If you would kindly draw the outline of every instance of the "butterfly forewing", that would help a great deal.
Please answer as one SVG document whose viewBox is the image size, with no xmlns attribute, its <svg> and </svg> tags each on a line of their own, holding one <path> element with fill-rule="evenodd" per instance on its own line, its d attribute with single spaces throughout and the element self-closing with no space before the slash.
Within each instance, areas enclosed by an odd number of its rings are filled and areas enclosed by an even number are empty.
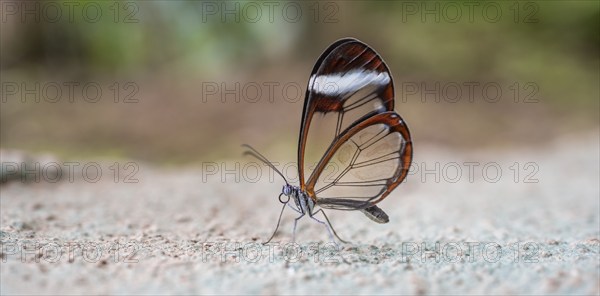
<svg viewBox="0 0 600 296">
<path fill-rule="evenodd" d="M 318 171 L 315 166 L 327 152 L 333 143 L 339 139 L 341 134 L 348 130 L 354 123 L 363 121 L 371 116 L 388 111 L 394 111 L 394 95 L 392 78 L 387 67 L 379 55 L 365 44 L 355 39 L 343 39 L 330 46 L 321 56 L 317 62 L 309 79 L 302 120 L 299 143 L 298 160 L 301 188 L 306 189 L 305 177 L 315 178 L 315 175 L 333 176 L 337 171 L 334 163 Z M 361 174 L 357 170 L 354 174 Z"/>
<path fill-rule="evenodd" d="M 342 132 L 316 167 L 315 172 L 323 171 L 321 174 L 313 174 L 306 184 L 308 194 L 315 197 L 319 205 L 324 208 L 343 209 L 350 210 L 367 208 L 383 199 L 405 178 L 412 160 L 412 146 L 408 129 L 399 115 L 394 112 L 384 112 L 370 117 L 354 124 L 346 130 Z"/>
</svg>

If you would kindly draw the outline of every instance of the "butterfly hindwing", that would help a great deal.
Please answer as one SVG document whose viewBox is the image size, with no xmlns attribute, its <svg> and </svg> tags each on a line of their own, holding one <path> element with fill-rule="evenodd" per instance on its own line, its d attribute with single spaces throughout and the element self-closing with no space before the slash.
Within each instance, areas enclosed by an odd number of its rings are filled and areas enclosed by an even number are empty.
<svg viewBox="0 0 600 296">
<path fill-rule="evenodd" d="M 384 199 L 393 189 L 399 185 L 406 176 L 412 159 L 412 144 L 407 126 L 399 115 L 392 111 L 377 114 L 354 124 L 340 135 L 332 144 L 315 169 L 315 172 L 324 171 L 326 167 L 331 167 L 331 173 L 325 174 L 312 174 L 306 185 L 306 191 L 310 196 L 314 196 L 321 207 L 344 210 L 364 209 L 371 206 Z"/>
</svg>

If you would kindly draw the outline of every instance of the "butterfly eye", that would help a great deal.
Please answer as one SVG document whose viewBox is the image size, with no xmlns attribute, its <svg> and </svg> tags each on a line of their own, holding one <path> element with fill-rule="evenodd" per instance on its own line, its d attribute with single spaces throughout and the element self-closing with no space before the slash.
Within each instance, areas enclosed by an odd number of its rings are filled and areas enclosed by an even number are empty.
<svg viewBox="0 0 600 296">
<path fill-rule="evenodd" d="M 291 194 L 292 190 L 291 186 L 287 184 L 285 185 L 284 185 L 282 189 L 282 193 L 287 196 L 289 196 Z"/>
</svg>

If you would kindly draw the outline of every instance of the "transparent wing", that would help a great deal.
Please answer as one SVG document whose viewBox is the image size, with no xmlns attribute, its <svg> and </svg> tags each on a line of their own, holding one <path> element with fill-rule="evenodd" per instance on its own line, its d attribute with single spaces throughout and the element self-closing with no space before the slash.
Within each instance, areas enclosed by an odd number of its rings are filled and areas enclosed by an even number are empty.
<svg viewBox="0 0 600 296">
<path fill-rule="evenodd" d="M 321 55 L 314 68 L 309 79 L 303 113 L 298 149 L 298 160 L 301 189 L 306 189 L 305 176 L 312 176 L 317 173 L 316 166 L 332 144 L 356 122 L 360 122 L 374 115 L 394 110 L 394 94 L 392 78 L 387 67 L 379 55 L 372 49 L 365 44 L 355 39 L 343 39 L 333 44 Z M 318 174 L 330 174 L 331 167 L 328 167 L 326 172 L 319 171 Z"/>
<path fill-rule="evenodd" d="M 306 183 L 306 192 L 317 201 L 317 204 L 324 208 L 351 210 L 362 209 L 372 206 L 382 200 L 396 187 L 402 182 L 406 176 L 412 160 L 412 144 L 408 128 L 400 116 L 394 112 L 384 112 L 373 116 L 352 125 L 338 136 L 328 149 L 327 152 L 315 168 L 315 172 Z"/>
</svg>

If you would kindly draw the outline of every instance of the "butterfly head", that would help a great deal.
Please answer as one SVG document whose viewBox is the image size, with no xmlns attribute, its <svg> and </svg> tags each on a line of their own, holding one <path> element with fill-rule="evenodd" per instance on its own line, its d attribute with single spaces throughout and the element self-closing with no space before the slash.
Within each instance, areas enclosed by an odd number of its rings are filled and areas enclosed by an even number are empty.
<svg viewBox="0 0 600 296">
<path fill-rule="evenodd" d="M 292 194 L 293 190 L 293 186 L 289 184 L 286 183 L 283 187 L 282 189 L 282 193 L 286 196 L 290 196 Z"/>
</svg>

